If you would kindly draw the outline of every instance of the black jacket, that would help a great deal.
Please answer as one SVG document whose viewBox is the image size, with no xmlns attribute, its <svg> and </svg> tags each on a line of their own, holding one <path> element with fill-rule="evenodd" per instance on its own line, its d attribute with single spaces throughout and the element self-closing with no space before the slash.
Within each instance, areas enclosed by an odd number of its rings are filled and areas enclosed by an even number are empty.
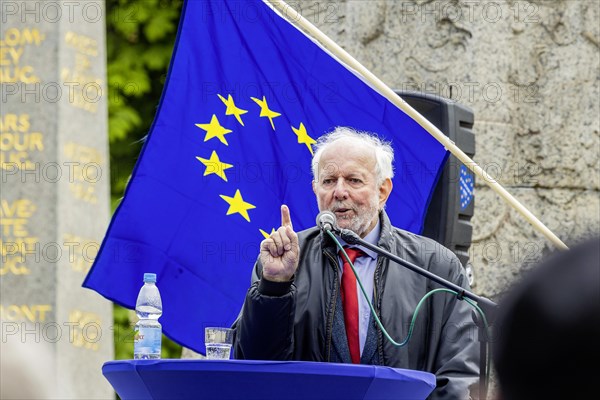
<svg viewBox="0 0 600 400">
<path fill-rule="evenodd" d="M 332 240 L 322 235 L 316 227 L 299 233 L 300 257 L 298 269 L 292 282 L 278 283 L 260 279 L 262 267 L 259 261 L 255 265 L 253 280 L 238 320 L 234 323 L 235 335 L 235 355 L 237 359 L 296 360 L 328 362 L 346 361 L 347 348 L 344 330 L 335 328 L 341 312 L 337 251 Z M 361 359 L 361 363 L 371 363 L 400 368 L 428 371 L 437 374 L 437 388 L 429 398 L 461 399 L 468 398 L 468 386 L 477 381 L 479 370 L 478 362 L 477 329 L 472 320 L 470 306 L 449 293 L 437 293 L 428 299 L 419 313 L 413 336 L 407 346 L 399 348 L 392 345 L 372 322 L 367 338 L 373 345 L 366 344 Z M 412 316 L 418 303 L 425 294 L 439 285 L 382 257 L 378 257 L 374 280 L 373 305 L 384 326 L 395 341 L 400 342 L 406 337 Z M 468 289 L 469 285 L 460 262 L 451 251 L 431 240 L 391 226 L 387 213 L 383 211 L 380 215 L 381 231 L 378 245 L 408 261 Z M 365 355 L 371 347 L 372 354 Z"/>
</svg>

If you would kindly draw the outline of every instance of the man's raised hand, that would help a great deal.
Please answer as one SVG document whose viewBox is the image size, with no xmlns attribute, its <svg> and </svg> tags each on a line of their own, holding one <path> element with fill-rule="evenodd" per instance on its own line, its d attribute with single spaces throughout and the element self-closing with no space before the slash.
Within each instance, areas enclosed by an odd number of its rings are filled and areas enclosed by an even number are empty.
<svg viewBox="0 0 600 400">
<path fill-rule="evenodd" d="M 281 205 L 281 227 L 268 238 L 261 242 L 260 251 L 260 260 L 263 267 L 262 277 L 270 281 L 283 282 L 291 280 L 299 264 L 299 247 L 297 234 L 294 232 L 289 209 L 286 205 Z"/>
</svg>

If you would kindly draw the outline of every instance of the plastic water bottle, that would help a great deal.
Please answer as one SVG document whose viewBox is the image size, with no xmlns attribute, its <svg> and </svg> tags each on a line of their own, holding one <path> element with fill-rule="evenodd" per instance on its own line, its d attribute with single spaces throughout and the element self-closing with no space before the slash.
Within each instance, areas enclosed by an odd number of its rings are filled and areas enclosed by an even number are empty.
<svg viewBox="0 0 600 400">
<path fill-rule="evenodd" d="M 162 303 L 159 291 L 156 285 L 156 274 L 152 273 L 144 273 L 144 284 L 138 295 L 136 303 L 136 313 L 139 319 L 134 329 L 134 359 L 160 359 L 161 353 L 162 325 L 158 322 L 158 318 L 162 315 Z"/>
</svg>

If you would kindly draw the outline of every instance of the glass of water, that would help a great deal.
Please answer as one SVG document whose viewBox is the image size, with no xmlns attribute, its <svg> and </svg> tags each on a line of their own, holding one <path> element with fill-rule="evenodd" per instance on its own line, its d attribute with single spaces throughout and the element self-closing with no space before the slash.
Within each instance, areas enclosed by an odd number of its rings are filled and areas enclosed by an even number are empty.
<svg viewBox="0 0 600 400">
<path fill-rule="evenodd" d="M 233 338 L 233 330 L 228 328 L 212 327 L 205 327 L 205 334 L 206 356 L 207 359 L 229 359 Z"/>
</svg>

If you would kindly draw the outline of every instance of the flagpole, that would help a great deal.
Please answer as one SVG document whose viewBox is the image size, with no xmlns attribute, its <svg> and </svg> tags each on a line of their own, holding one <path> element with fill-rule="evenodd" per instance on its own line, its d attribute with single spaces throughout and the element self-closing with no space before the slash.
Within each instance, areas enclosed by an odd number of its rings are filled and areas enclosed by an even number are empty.
<svg viewBox="0 0 600 400">
<path fill-rule="evenodd" d="M 369 83 L 391 102 L 416 121 L 458 159 L 470 169 L 504 200 L 515 209 L 536 229 L 540 232 L 558 248 L 565 251 L 569 248 L 532 213 L 484 170 L 478 165 L 453 142 L 428 120 L 421 115 L 371 72 L 315 26 L 303 17 L 297 11 L 281 0 L 263 0 L 276 8 L 289 19 L 315 38 L 345 64 L 358 72 Z"/>
</svg>

